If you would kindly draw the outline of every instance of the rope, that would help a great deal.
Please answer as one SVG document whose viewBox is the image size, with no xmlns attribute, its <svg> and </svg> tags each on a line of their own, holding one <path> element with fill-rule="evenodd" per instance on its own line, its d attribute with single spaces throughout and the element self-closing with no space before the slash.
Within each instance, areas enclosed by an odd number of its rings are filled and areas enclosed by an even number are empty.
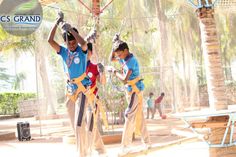
<svg viewBox="0 0 236 157">
<path fill-rule="evenodd" d="M 112 89 L 116 90 L 118 92 L 122 93 L 126 90 L 120 86 L 114 84 L 112 80 L 112 74 L 110 74 L 109 77 L 109 81 L 108 81 L 111 85 Z"/>
<path fill-rule="evenodd" d="M 124 92 L 125 90 L 125 89 L 118 85 L 115 85 L 112 80 L 112 73 L 110 73 L 109 76 L 109 81 L 108 81 L 111 85 L 112 89 L 113 89 L 119 92 Z M 126 17 L 123 17 L 120 27 L 117 33 L 115 34 L 118 34 L 120 36 L 121 33 L 124 28 L 125 24 L 126 26 L 127 21 Z M 130 0 L 129 0 L 127 1 L 126 2 L 126 7 L 125 5 L 124 9 L 129 10 L 131 9 L 130 4 Z M 109 59 L 108 65 L 111 65 L 111 61 Z M 114 19 L 113 16 L 113 11 L 112 14 L 112 20 Z M 129 13 L 129 14 L 131 18 L 131 13 Z M 133 35 L 132 33 L 132 37 L 133 39 Z M 131 20 L 130 17 L 129 19 Z M 130 22 L 132 23 L 132 21 Z M 130 25 L 132 26 L 132 24 Z"/>
<path fill-rule="evenodd" d="M 131 25 L 132 39 L 132 44 L 134 47 L 134 43 L 133 30 L 133 24 L 131 16 L 131 10 L 132 8 L 131 7 L 130 0 L 128 0 L 128 4 L 129 10 L 128 8 L 129 12 L 129 17 Z"/>
</svg>

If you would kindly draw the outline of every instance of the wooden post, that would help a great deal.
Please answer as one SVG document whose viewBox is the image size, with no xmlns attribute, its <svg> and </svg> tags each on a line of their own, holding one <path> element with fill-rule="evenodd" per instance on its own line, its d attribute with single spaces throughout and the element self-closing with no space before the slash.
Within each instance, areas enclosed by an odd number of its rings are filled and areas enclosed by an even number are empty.
<svg viewBox="0 0 236 157">
<path fill-rule="evenodd" d="M 92 11 L 93 15 L 98 17 L 100 14 L 100 0 L 92 0 Z"/>
</svg>

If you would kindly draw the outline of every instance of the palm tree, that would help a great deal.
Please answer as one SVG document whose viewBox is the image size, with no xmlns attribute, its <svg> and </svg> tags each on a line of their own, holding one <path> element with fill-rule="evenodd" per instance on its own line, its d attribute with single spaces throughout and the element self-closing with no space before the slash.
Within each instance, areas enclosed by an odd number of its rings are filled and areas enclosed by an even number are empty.
<svg viewBox="0 0 236 157">
<path fill-rule="evenodd" d="M 161 9 L 161 0 L 156 0 L 156 11 L 158 19 L 158 26 L 160 30 L 160 57 L 159 55 L 160 59 L 160 74 L 161 86 L 163 85 L 163 81 L 162 83 L 164 77 L 163 62 L 168 60 L 166 60 L 166 59 L 168 52 L 168 39 L 166 27 L 165 16 L 162 10 Z M 164 87 L 161 87 L 161 91 L 163 90 L 162 88 Z"/>
<path fill-rule="evenodd" d="M 213 7 L 208 7 L 205 0 L 201 0 L 202 7 L 197 10 L 200 26 L 201 37 L 202 43 L 203 53 L 205 64 L 207 83 L 209 99 L 210 108 L 218 110 L 227 109 L 226 92 L 224 81 L 224 77 L 222 65 L 221 60 L 220 43 L 217 34 L 216 23 L 214 17 L 214 11 Z M 210 156 L 218 157 L 223 156 L 231 157 L 235 156 L 235 147 L 231 147 L 227 148 L 210 148 Z M 226 128 L 211 128 L 211 135 L 209 138 L 209 140 L 212 144 L 219 143 L 222 139 L 225 129 Z M 225 121 L 225 119 L 221 117 L 216 117 L 214 121 Z M 209 121 L 213 121 L 213 119 L 214 118 L 209 118 Z M 211 0 L 207 1 L 212 4 Z"/>
<path fill-rule="evenodd" d="M 24 53 L 24 50 L 30 50 L 30 52 L 34 53 L 34 51 L 32 51 L 32 48 L 36 46 L 34 44 L 37 37 L 34 36 L 34 34 L 30 35 L 31 36 L 18 37 L 10 35 L 9 35 L 4 31 L 0 27 L 0 45 L 4 45 L 4 46 L 0 48 L 0 52 L 3 51 L 14 49 L 14 51 L 9 51 L 13 57 L 14 58 L 15 70 L 15 78 L 12 83 L 13 83 L 13 87 L 14 89 L 18 89 L 20 88 L 20 84 L 25 78 L 25 74 L 21 73 L 18 74 L 17 72 L 17 68 L 16 63 L 19 56 L 23 53 Z M 50 97 L 48 93 L 50 90 L 49 91 L 50 86 L 46 83 L 48 83 L 48 79 L 47 74 L 44 70 L 43 73 L 40 73 L 43 79 L 42 79 L 44 91 L 44 94 L 48 96 L 47 99 L 47 103 L 46 105 L 51 108 L 50 112 L 54 114 L 55 113 L 56 113 L 54 106 L 53 97 Z M 45 70 L 45 63 L 42 63 L 43 70 L 44 68 Z M 39 50 L 34 49 L 37 51 Z"/>
<path fill-rule="evenodd" d="M 15 77 L 13 84 L 13 88 L 14 90 L 18 90 L 23 89 L 24 85 L 23 87 L 23 82 L 26 78 L 26 74 L 22 72 L 18 73 Z"/>
<path fill-rule="evenodd" d="M 17 74 L 17 66 L 16 64 L 17 60 L 24 51 L 25 50 L 27 50 L 33 47 L 32 42 L 33 44 L 34 36 L 30 36 L 20 37 L 14 36 L 7 33 L 1 28 L 0 29 L 0 45 L 4 45 L 0 47 L 0 52 L 4 52 L 3 56 L 4 55 L 11 55 L 14 60 L 14 64 L 15 78 L 11 81 L 9 82 L 13 84 L 13 89 L 15 90 L 20 89 L 20 83 L 26 78 L 26 74 L 22 73 Z M 8 50 L 14 50 L 12 51 L 6 51 Z"/>
<path fill-rule="evenodd" d="M 214 9 L 210 7 L 205 7 L 197 9 L 200 26 L 202 45 L 205 62 L 206 73 L 208 90 L 209 98 L 209 103 L 211 108 L 216 110 L 225 109 L 227 108 L 225 93 L 224 75 L 223 72 L 220 53 L 220 43 L 218 39 L 217 34 L 216 23 L 214 17 Z M 203 5 L 207 5 L 206 4 L 205 0 L 201 0 Z"/>
</svg>

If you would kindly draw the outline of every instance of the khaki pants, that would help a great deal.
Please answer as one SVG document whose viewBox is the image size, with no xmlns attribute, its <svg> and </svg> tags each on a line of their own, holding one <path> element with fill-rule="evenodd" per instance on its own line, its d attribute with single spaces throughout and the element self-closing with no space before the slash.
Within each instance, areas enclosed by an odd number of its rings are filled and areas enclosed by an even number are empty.
<svg viewBox="0 0 236 157">
<path fill-rule="evenodd" d="M 99 111 L 97 106 L 95 112 L 97 113 L 95 118 L 94 115 L 91 110 L 88 110 L 88 114 L 87 112 L 88 118 L 88 129 L 89 127 L 88 139 L 92 139 L 93 140 L 89 140 L 88 146 L 90 150 L 94 149 L 98 151 L 100 153 L 105 153 L 105 147 L 99 131 L 98 126 L 94 127 L 93 124 L 94 126 L 94 120 L 96 117 L 96 122 L 98 122 Z"/>
<path fill-rule="evenodd" d="M 135 128 L 137 125 L 135 120 L 136 118 L 136 116 L 139 116 L 141 118 L 137 121 L 140 123 L 140 130 L 139 130 L 141 134 L 142 140 L 145 143 L 150 143 L 149 135 L 147 130 L 146 123 L 144 118 L 143 109 L 143 104 L 142 99 L 143 93 L 141 92 L 137 93 L 139 94 L 134 93 L 130 96 L 127 97 L 128 99 L 130 110 L 125 117 L 124 131 L 123 132 L 121 145 L 123 146 L 127 146 L 131 144 L 132 142 L 132 136 L 135 130 Z M 137 98 L 140 97 L 141 97 L 141 99 Z M 137 115 L 138 114 L 139 114 L 141 115 Z"/>
<path fill-rule="evenodd" d="M 82 157 L 86 156 L 88 153 L 87 145 L 88 145 L 87 141 L 88 141 L 87 137 L 88 137 L 86 129 L 86 115 L 87 101 L 86 97 L 83 93 L 79 93 L 78 98 L 75 103 L 72 101 L 68 99 L 66 104 L 68 113 L 72 127 L 75 133 L 76 141 L 76 145 L 78 153 L 79 151 L 79 156 Z"/>
</svg>

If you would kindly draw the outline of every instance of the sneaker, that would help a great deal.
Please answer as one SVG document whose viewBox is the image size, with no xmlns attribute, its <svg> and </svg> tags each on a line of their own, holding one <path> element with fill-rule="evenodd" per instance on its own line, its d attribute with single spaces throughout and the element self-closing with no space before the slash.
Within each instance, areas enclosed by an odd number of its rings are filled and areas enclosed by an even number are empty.
<svg viewBox="0 0 236 157">
<path fill-rule="evenodd" d="M 122 148 L 121 146 L 120 152 L 119 150 L 118 156 L 123 156 L 127 154 L 131 151 L 130 147 L 126 147 L 128 146 L 124 147 L 124 145 Z"/>
</svg>

